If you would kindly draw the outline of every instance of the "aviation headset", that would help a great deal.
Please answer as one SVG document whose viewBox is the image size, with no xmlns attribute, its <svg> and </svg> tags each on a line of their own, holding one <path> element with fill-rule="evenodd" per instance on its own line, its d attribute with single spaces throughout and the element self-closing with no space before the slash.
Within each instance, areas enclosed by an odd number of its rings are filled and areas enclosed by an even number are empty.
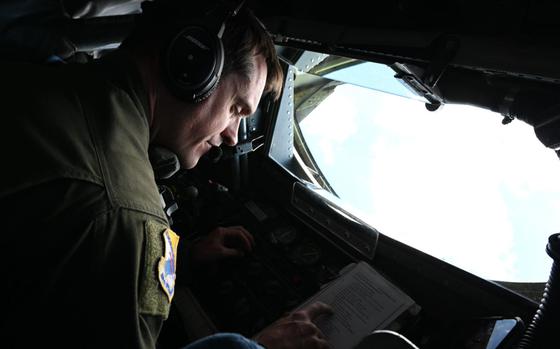
<svg viewBox="0 0 560 349">
<path fill-rule="evenodd" d="M 206 14 L 200 21 L 192 20 L 182 25 L 170 35 L 170 39 L 161 52 L 163 78 L 168 87 L 177 98 L 190 103 L 197 103 L 209 97 L 218 85 L 224 66 L 224 47 L 222 41 L 222 37 L 228 21 L 237 14 L 246 1 L 242 0 L 227 4 L 221 4 L 215 9 Z"/>
</svg>

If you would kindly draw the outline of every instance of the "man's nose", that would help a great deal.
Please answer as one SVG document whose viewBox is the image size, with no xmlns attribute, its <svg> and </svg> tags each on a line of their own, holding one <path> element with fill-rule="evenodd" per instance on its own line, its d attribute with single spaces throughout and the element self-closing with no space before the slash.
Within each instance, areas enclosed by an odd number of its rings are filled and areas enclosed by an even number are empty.
<svg viewBox="0 0 560 349">
<path fill-rule="evenodd" d="M 238 140 L 238 131 L 240 122 L 240 118 L 239 118 L 235 120 L 237 121 L 231 123 L 222 133 L 222 137 L 225 144 L 229 146 L 234 146 L 237 144 Z"/>
</svg>

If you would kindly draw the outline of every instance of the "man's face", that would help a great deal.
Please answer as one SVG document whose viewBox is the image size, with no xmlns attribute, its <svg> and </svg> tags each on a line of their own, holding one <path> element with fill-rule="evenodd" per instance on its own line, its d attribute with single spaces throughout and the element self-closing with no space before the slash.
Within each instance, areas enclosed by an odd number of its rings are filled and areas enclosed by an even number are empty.
<svg viewBox="0 0 560 349">
<path fill-rule="evenodd" d="M 209 98 L 198 104 L 193 105 L 178 100 L 170 96 L 166 96 L 156 103 L 152 133 L 152 142 L 170 149 L 177 155 L 183 168 L 193 168 L 202 156 L 210 150 L 212 146 L 219 146 L 223 143 L 230 146 L 237 144 L 237 132 L 241 119 L 250 115 L 256 110 L 265 86 L 267 70 L 264 58 L 260 56 L 254 56 L 254 69 L 249 80 L 235 73 L 223 76 L 217 88 Z"/>
</svg>

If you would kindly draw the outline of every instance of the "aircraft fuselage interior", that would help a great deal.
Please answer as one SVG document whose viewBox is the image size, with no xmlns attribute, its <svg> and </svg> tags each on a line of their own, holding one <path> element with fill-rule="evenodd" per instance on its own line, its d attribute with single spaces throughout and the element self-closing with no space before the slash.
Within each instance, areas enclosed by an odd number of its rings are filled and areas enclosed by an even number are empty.
<svg viewBox="0 0 560 349">
<path fill-rule="evenodd" d="M 216 332 L 235 332 L 251 337 L 288 312 L 294 310 L 338 280 L 351 267 L 363 261 L 415 302 L 381 328 L 399 333 L 420 349 L 459 348 L 554 348 L 560 343 L 555 330 L 560 324 L 557 259 L 560 252 L 556 231 L 550 231 L 551 239 L 538 242 L 548 263 L 545 273 L 551 272 L 549 282 L 508 282 L 478 275 L 405 243 L 362 216 L 345 201 L 307 137 L 313 116 L 344 85 L 355 85 L 414 104 L 425 113 L 436 114 L 455 105 L 466 105 L 493 113 L 496 124 L 508 129 L 510 123 L 523 123 L 539 143 L 542 152 L 560 157 L 560 82 L 558 28 L 551 16 L 552 9 L 518 2 L 497 6 L 474 3 L 432 1 L 422 6 L 411 1 L 389 1 L 373 5 L 375 11 L 356 1 L 337 3 L 336 8 L 311 2 L 280 1 L 268 4 L 248 1 L 275 41 L 284 74 L 282 94 L 277 102 L 264 95 L 257 112 L 241 122 L 238 146 L 222 148 L 222 153 L 204 160 L 192 170 L 180 170 L 171 177 L 157 181 L 173 229 L 187 241 L 194 241 L 217 226 L 242 225 L 254 236 L 256 244 L 251 254 L 214 265 L 212 271 L 198 275 L 195 282 L 177 286 L 170 315 L 161 332 L 160 349 L 179 348 L 194 340 Z M 130 27 L 142 1 L 117 1 L 60 1 L 69 5 L 63 15 L 48 17 L 35 27 L 29 23 L 35 18 L 13 5 L 15 26 L 1 26 L 5 57 L 18 57 L 14 44 L 19 24 L 22 38 L 42 26 L 57 27 L 56 35 L 43 32 L 51 46 L 31 54 L 50 58 L 64 46 L 67 51 L 60 60 L 91 60 L 116 47 Z M 335 136 L 345 132 L 350 121 L 346 113 L 355 108 L 349 101 L 337 103 L 331 120 Z M 338 172 L 368 197 L 361 171 L 338 165 Z M 382 79 L 357 72 L 360 80 L 339 73 L 373 64 Z M 370 158 L 354 153 L 344 155 L 350 161 L 367 165 Z M 395 125 L 414 133 L 415 123 Z M 407 211 L 391 213 L 407 221 Z M 362 294 L 356 302 L 367 302 L 370 296 Z M 465 252 L 477 259 L 476 249 Z M 30 47 L 23 47 L 21 53 L 30 54 Z M 455 231 L 448 231 L 451 241 Z"/>
</svg>

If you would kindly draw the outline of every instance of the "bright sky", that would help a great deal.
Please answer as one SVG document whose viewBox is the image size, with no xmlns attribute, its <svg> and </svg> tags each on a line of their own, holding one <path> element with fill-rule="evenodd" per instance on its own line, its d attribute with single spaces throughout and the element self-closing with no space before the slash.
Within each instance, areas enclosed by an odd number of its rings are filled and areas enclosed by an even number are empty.
<svg viewBox="0 0 560 349">
<path fill-rule="evenodd" d="M 504 127 L 498 114 L 468 106 L 446 105 L 435 112 L 428 112 L 421 102 L 350 85 L 341 85 L 300 124 L 306 140 L 318 164 L 338 195 L 361 213 L 361 217 L 382 233 L 487 279 L 510 281 L 547 281 L 552 261 L 545 251 L 548 236 L 560 231 L 560 185 L 560 161 L 553 151 L 545 148 L 535 136 L 531 127 L 518 120 Z"/>
</svg>

